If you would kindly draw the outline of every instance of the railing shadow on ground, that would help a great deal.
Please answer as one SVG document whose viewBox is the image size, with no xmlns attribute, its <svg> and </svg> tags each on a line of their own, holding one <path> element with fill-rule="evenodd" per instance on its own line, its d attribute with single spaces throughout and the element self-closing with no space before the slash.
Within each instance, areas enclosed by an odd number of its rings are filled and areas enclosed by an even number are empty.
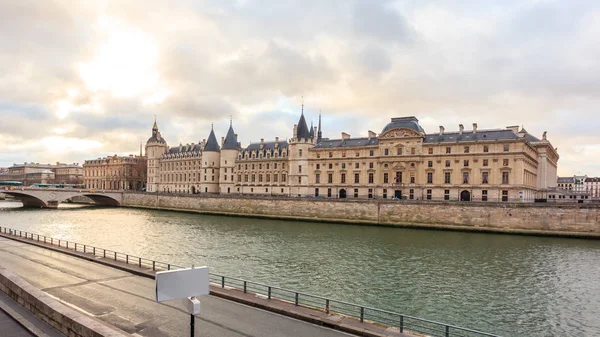
<svg viewBox="0 0 600 337">
<path fill-rule="evenodd" d="M 382 325 L 392 328 L 402 333 L 414 333 L 434 337 L 501 337 L 497 335 L 484 332 L 393 312 L 306 293 L 286 289 L 261 283 L 218 274 L 210 273 L 210 281 L 213 286 L 229 289 L 235 289 L 271 300 L 277 300 L 311 309 L 322 311 L 330 315 L 337 315 L 346 316 L 358 319 L 361 323 L 366 322 Z M 160 271 L 181 269 L 185 267 L 93 246 L 24 231 L 11 229 L 6 227 L 0 227 L 0 232 L 11 236 L 24 238 L 99 257 L 154 271 Z"/>
</svg>

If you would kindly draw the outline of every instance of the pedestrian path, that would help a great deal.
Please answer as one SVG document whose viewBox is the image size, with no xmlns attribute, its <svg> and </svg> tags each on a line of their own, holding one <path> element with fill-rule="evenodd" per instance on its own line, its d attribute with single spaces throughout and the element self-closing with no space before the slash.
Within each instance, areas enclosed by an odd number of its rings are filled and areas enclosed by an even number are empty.
<svg viewBox="0 0 600 337">
<path fill-rule="evenodd" d="M 51 326 L 42 321 L 17 303 L 2 292 L 0 292 L 0 336 L 21 337 L 66 337 Z"/>
<path fill-rule="evenodd" d="M 154 280 L 144 277 L 58 252 L 12 240 L 0 238 L 0 267 L 9 269 L 34 286 L 69 305 L 135 336 L 162 337 L 189 335 L 189 316 L 184 310 L 181 301 L 162 303 L 155 302 Z M 330 337 L 351 336 L 344 332 L 312 324 L 231 301 L 215 296 L 205 296 L 200 298 L 203 310 L 196 320 L 196 336 L 242 337 L 265 336 L 289 337 L 294 336 L 302 337 L 317 336 Z"/>
</svg>

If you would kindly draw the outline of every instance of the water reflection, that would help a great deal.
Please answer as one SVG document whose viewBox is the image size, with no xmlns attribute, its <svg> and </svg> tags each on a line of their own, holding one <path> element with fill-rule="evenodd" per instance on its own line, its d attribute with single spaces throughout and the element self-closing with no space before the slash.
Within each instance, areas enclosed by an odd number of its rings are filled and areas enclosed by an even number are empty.
<svg viewBox="0 0 600 337">
<path fill-rule="evenodd" d="M 600 333 L 600 293 L 597 282 L 600 278 L 600 241 L 585 240 L 372 227 L 199 215 L 188 213 L 119 208 L 86 208 L 63 204 L 59 210 L 27 210 L 14 208 L 18 203 L 2 202 L 0 206 L 0 225 L 40 233 L 182 265 L 207 265 L 217 272 L 423 317 L 493 332 L 506 336 L 592 336 Z"/>
</svg>

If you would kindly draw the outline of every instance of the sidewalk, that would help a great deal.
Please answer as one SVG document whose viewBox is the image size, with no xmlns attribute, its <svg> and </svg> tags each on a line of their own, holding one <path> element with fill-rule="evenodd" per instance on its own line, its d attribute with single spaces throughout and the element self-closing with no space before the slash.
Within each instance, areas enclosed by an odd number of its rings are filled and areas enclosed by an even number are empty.
<svg viewBox="0 0 600 337">
<path fill-rule="evenodd" d="M 161 337 L 176 336 L 185 336 L 189 334 L 189 315 L 184 311 L 181 302 L 156 303 L 154 299 L 154 280 L 90 261 L 90 257 L 83 259 L 34 245 L 0 237 L 0 266 L 9 269 L 39 289 L 92 316 L 135 336 Z M 321 336 L 328 337 L 351 336 L 346 333 L 255 308 L 211 295 L 199 298 L 202 304 L 202 313 L 196 318 L 196 336 L 216 336 L 249 337 L 256 336 L 298 337 Z M 145 274 L 147 270 L 141 269 L 135 274 Z M 385 335 L 400 335 L 387 330 Z"/>
<path fill-rule="evenodd" d="M 0 291 L 0 335 L 14 337 L 66 337 L 52 327 L 43 322 L 16 302 Z"/>
</svg>

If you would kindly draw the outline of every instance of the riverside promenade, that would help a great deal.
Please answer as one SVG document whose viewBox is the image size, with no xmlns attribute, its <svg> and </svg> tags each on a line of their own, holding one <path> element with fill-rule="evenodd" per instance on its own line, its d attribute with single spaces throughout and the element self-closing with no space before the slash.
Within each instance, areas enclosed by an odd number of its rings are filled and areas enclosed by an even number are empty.
<svg viewBox="0 0 600 337">
<path fill-rule="evenodd" d="M 160 337 L 189 335 L 189 316 L 178 301 L 157 304 L 154 299 L 154 280 L 146 275 L 149 270 L 129 265 L 115 267 L 90 261 L 99 257 L 90 258 L 81 253 L 64 250 L 28 239 L 11 237 L 0 233 L 0 271 L 9 270 L 28 283 L 50 297 L 102 324 L 112 330 L 126 335 Z M 238 296 L 241 301 L 250 294 L 239 293 L 235 295 L 225 293 L 231 290 L 223 289 L 221 294 L 211 286 L 212 295 L 201 297 L 202 313 L 196 319 L 196 336 L 225 336 L 240 337 L 263 336 L 318 336 L 333 337 L 355 335 L 263 310 L 222 298 L 229 296 Z M 313 315 L 313 321 L 321 324 L 328 319 L 339 329 L 355 332 L 364 336 L 409 336 L 392 329 L 333 316 L 306 308 L 292 306 L 294 316 Z M 258 302 L 267 300 L 254 297 L 245 299 Z M 282 302 L 280 310 L 290 310 Z"/>
</svg>

